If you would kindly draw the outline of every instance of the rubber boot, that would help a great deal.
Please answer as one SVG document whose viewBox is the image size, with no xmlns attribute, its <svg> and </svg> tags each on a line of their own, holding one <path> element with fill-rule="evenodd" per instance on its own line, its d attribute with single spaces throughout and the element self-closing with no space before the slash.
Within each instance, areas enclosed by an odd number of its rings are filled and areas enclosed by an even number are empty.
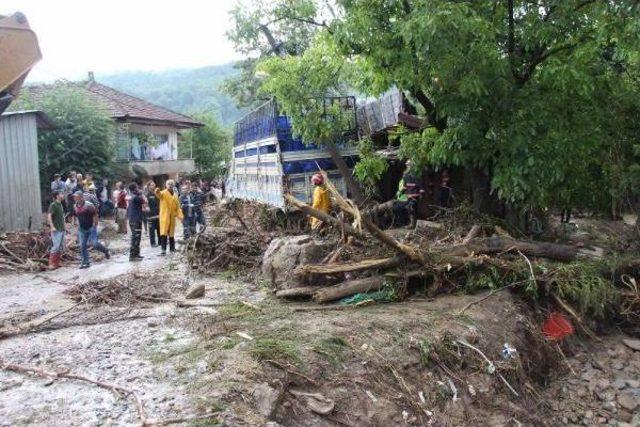
<svg viewBox="0 0 640 427">
<path fill-rule="evenodd" d="M 167 243 L 167 236 L 161 235 L 160 237 L 160 241 L 161 251 L 160 255 L 166 255 Z"/>
<path fill-rule="evenodd" d="M 56 258 L 57 254 L 55 253 L 50 253 L 49 256 L 48 268 L 51 270 L 53 270 L 57 268 L 56 262 Z"/>
<path fill-rule="evenodd" d="M 169 237 L 169 248 L 170 252 L 175 252 L 175 238 L 173 237 Z"/>
<path fill-rule="evenodd" d="M 61 267 L 62 265 L 62 253 L 56 253 L 55 256 L 54 260 L 55 266 L 56 269 Z"/>
</svg>

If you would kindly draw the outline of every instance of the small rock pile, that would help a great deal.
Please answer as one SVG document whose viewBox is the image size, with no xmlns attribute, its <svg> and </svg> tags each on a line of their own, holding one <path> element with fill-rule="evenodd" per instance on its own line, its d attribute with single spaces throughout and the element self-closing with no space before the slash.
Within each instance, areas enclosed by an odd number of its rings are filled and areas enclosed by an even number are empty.
<svg viewBox="0 0 640 427">
<path fill-rule="evenodd" d="M 618 336 L 606 338 L 604 342 L 599 344 L 590 342 L 583 344 L 587 346 L 594 345 L 598 349 L 588 348 L 567 360 L 576 375 L 569 373 L 567 377 L 556 380 L 551 386 L 548 397 L 554 417 L 564 425 L 602 425 L 623 427 L 640 426 L 640 341 Z"/>
</svg>

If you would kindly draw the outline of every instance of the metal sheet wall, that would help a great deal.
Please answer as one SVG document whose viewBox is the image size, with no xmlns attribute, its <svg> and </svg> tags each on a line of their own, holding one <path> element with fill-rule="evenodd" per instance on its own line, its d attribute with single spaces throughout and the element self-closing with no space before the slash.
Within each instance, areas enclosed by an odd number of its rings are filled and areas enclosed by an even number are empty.
<svg viewBox="0 0 640 427">
<path fill-rule="evenodd" d="M 37 230 L 42 228 L 41 194 L 40 186 L 38 155 L 36 117 L 35 113 L 26 113 L 0 117 L 0 182 L 1 186 L 0 195 L 0 232 L 31 229 Z"/>
</svg>

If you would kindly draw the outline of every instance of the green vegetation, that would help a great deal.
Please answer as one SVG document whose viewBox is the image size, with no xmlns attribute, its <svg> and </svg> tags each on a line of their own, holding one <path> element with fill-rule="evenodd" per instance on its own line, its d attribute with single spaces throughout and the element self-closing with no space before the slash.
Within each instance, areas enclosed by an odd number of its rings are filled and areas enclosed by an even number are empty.
<svg viewBox="0 0 640 427">
<path fill-rule="evenodd" d="M 274 338 L 259 338 L 252 341 L 251 355 L 260 361 L 270 360 L 279 361 L 299 361 L 299 351 L 294 341 L 286 339 Z"/>
<path fill-rule="evenodd" d="M 474 208 L 491 213 L 495 197 L 523 210 L 573 207 L 617 214 L 640 189 L 640 119 L 640 6 L 633 0 L 610 2 L 571 0 L 552 0 L 541 3 L 519 0 L 462 2 L 451 0 L 338 0 L 334 2 L 307 0 L 279 0 L 272 2 L 258 2 L 250 8 L 239 7 L 234 14 L 236 26 L 229 36 L 239 50 L 259 57 L 244 64 L 244 71 L 233 83 L 235 93 L 277 97 L 285 111 L 293 117 L 294 130 L 309 141 L 328 143 L 338 140 L 344 130 L 343 113 L 316 102 L 323 97 L 358 92 L 374 96 L 394 87 L 402 91 L 416 112 L 427 120 L 428 128 L 418 132 L 399 132 L 401 154 L 422 166 L 464 168 L 475 177 Z M 380 163 L 366 157 L 357 169 L 361 181 L 375 180 L 380 174 Z"/>
<path fill-rule="evenodd" d="M 20 101 L 12 106 L 13 109 L 40 109 L 54 122 L 55 130 L 38 132 L 38 152 L 42 194 L 50 194 L 50 184 L 54 173 L 66 173 L 71 170 L 90 171 L 96 176 L 111 176 L 114 168 L 113 158 L 114 150 L 114 128 L 112 120 L 105 111 L 89 99 L 83 91 L 68 86 L 59 86 L 44 95 L 37 105 L 30 97 L 28 90 L 24 91 Z"/>
<path fill-rule="evenodd" d="M 348 348 L 348 344 L 345 339 L 339 336 L 329 336 L 319 340 L 313 345 L 312 350 L 326 358 L 330 362 L 335 365 L 342 361 L 344 353 Z"/>
<path fill-rule="evenodd" d="M 221 127 L 218 121 L 213 115 L 206 113 L 196 113 L 192 117 L 205 125 L 203 127 L 183 132 L 183 137 L 186 142 L 192 142 L 192 153 L 196 166 L 198 175 L 204 179 L 219 178 L 223 176 L 230 156 L 232 143 L 230 133 Z"/>
</svg>

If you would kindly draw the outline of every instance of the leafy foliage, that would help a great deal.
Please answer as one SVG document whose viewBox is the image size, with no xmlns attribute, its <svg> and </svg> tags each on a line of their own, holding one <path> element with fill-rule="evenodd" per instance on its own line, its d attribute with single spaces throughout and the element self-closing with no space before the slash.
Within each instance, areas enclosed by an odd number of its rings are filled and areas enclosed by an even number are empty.
<svg viewBox="0 0 640 427">
<path fill-rule="evenodd" d="M 367 187 L 371 192 L 373 188 L 382 177 L 388 168 L 387 160 L 382 156 L 374 152 L 372 139 L 364 138 L 359 141 L 359 152 L 363 159 L 355 165 L 354 172 L 357 179 Z"/>
<path fill-rule="evenodd" d="M 73 170 L 91 172 L 96 176 L 112 176 L 114 165 L 114 127 L 113 122 L 107 113 L 103 109 L 88 98 L 84 92 L 76 88 L 63 86 L 59 86 L 48 92 L 37 105 L 54 122 L 55 130 L 39 132 L 38 139 L 39 165 L 42 188 L 48 188 L 54 173 L 58 172 L 63 173 Z M 30 108 L 33 104 L 26 90 L 21 99 L 21 107 Z"/>
<path fill-rule="evenodd" d="M 222 128 L 216 119 L 211 114 L 199 113 L 194 115 L 195 119 L 204 125 L 204 127 L 191 130 L 184 132 L 183 135 L 185 142 L 191 142 L 193 149 L 193 156 L 199 175 L 205 179 L 220 178 L 224 173 L 226 165 L 231 152 L 231 138 L 228 132 Z"/>
<path fill-rule="evenodd" d="M 321 15 L 327 1 L 289 0 L 252 9 L 239 9 L 235 15 L 237 27 L 232 36 L 242 50 L 259 53 L 258 69 L 267 74 L 261 86 L 264 92 L 277 96 L 289 114 L 295 114 L 299 133 L 326 136 L 329 130 L 319 120 L 309 98 L 321 96 L 335 88 L 353 88 L 368 95 L 377 95 L 395 86 L 404 93 L 430 125 L 420 133 L 400 133 L 402 154 L 420 164 L 441 167 L 457 166 L 484 172 L 490 176 L 492 191 L 504 201 L 533 208 L 566 207 L 604 210 L 611 200 L 638 189 L 640 164 L 636 159 L 639 134 L 636 129 L 640 83 L 640 6 L 634 1 L 603 2 L 576 0 L 551 0 L 540 3 L 522 0 L 461 2 L 452 0 L 338 0 L 329 8 L 333 13 Z M 278 51 L 260 25 L 277 23 L 276 39 L 288 48 Z M 366 155 L 357 170 L 362 178 L 379 164 L 377 160 Z"/>
<path fill-rule="evenodd" d="M 325 28 L 325 19 L 331 16 L 335 13 L 328 3 L 311 0 L 278 0 L 274 1 L 256 0 L 249 7 L 237 6 L 231 13 L 235 26 L 227 34 L 238 52 L 248 55 L 247 59 L 238 63 L 236 67 L 240 70 L 240 74 L 227 79 L 223 88 L 241 107 L 256 106 L 260 103 L 260 88 L 263 79 L 257 67 L 260 60 L 278 56 L 298 56 L 305 52 L 314 39 L 314 34 L 321 28 Z"/>
</svg>

